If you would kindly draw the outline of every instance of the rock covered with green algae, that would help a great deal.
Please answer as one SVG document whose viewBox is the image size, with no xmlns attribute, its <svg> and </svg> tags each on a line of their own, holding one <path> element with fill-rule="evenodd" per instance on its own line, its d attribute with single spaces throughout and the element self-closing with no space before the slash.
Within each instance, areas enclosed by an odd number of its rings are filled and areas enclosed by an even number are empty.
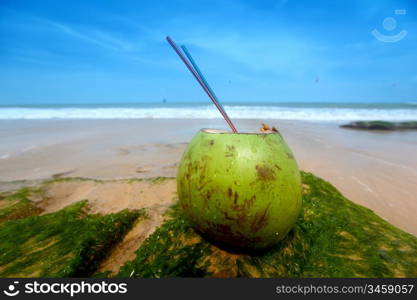
<svg viewBox="0 0 417 300">
<path fill-rule="evenodd" d="M 393 226 L 376 215 L 370 210 L 354 203 L 345 198 L 330 184 L 309 173 L 302 173 L 303 185 L 303 202 L 302 211 L 294 228 L 280 244 L 264 253 L 237 253 L 212 244 L 197 234 L 187 222 L 179 208 L 175 205 L 168 216 L 168 220 L 151 235 L 137 250 L 135 260 L 126 263 L 119 272 L 118 277 L 417 277 L 417 238 Z"/>
<path fill-rule="evenodd" d="M 174 206 L 161 226 L 139 246 L 136 258 L 123 266 L 117 276 L 124 277 L 309 277 L 417 277 L 417 238 L 387 223 L 371 211 L 344 198 L 333 186 L 309 173 L 302 173 L 303 185 L 303 208 L 295 227 L 280 244 L 264 253 L 240 254 L 212 244 L 196 233 L 187 222 L 178 206 Z M 30 201 L 30 194 L 43 193 L 39 187 L 22 188 L 18 192 L 0 194 L 0 277 L 86 277 L 92 275 L 114 245 L 120 242 L 134 222 L 142 220 L 145 215 L 144 211 L 125 211 L 107 215 L 89 214 L 87 201 L 81 201 L 52 214 L 40 215 L 41 210 Z M 172 179 L 160 178 L 151 182 L 157 187 L 159 181 Z M 95 276 L 109 276 L 108 272 Z"/>
<path fill-rule="evenodd" d="M 417 121 L 392 122 L 386 121 L 381 121 L 377 120 L 375 121 L 357 121 L 346 124 L 339 126 L 342 128 L 358 129 L 365 130 L 384 130 L 388 131 L 399 130 L 417 130 Z"/>
<path fill-rule="evenodd" d="M 143 211 L 123 211 L 109 215 L 88 214 L 88 201 L 81 201 L 73 204 L 57 212 L 44 215 L 36 215 L 40 211 L 26 198 L 31 189 L 24 188 L 16 193 L 5 196 L 0 200 L 0 216 L 4 216 L 0 221 L 0 277 L 86 277 L 95 272 L 100 262 L 112 246 L 120 240 L 138 218 L 145 215 Z M 16 214 L 19 208 L 24 209 L 25 214 Z"/>
</svg>

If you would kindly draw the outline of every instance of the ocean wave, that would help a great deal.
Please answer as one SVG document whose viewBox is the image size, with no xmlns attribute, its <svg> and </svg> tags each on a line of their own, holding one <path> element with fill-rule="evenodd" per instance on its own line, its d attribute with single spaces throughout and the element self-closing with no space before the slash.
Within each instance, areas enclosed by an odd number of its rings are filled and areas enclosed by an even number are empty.
<svg viewBox="0 0 417 300">
<path fill-rule="evenodd" d="M 221 118 L 221 116 L 214 106 L 206 106 L 174 107 L 98 107 L 94 108 L 90 107 L 86 108 L 75 107 L 57 108 L 40 108 L 6 107 L 0 108 L 0 119 L 5 119 L 9 120 L 16 119 L 146 119 L 150 118 L 157 119 L 179 118 L 184 119 L 212 119 Z M 417 120 L 417 109 L 350 108 L 320 107 L 320 108 L 265 106 L 230 106 L 226 105 L 225 108 L 231 119 L 273 119 L 296 120 L 325 121 L 377 120 L 405 121 L 406 120 Z"/>
</svg>

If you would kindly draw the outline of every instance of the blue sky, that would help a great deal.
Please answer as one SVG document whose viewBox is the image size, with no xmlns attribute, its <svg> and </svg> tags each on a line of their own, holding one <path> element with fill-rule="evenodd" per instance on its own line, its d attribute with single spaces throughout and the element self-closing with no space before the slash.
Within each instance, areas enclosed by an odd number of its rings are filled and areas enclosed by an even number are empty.
<svg viewBox="0 0 417 300">
<path fill-rule="evenodd" d="M 380 1 L 281 0 L 249 1 L 155 1 L 116 1 L 108 0 L 80 1 L 46 0 L 40 1 L 0 0 L 0 104 L 135 102 L 186 101 L 210 101 L 163 38 L 169 33 L 178 44 L 186 44 L 222 102 L 243 101 L 289 101 L 392 102 L 417 101 L 417 2 L 412 0 Z M 385 36 L 394 36 L 406 29 L 407 35 L 399 42 L 389 43 L 378 40 L 370 32 L 375 29 Z M 406 9 L 400 14 L 395 14 L 395 9 Z"/>
</svg>

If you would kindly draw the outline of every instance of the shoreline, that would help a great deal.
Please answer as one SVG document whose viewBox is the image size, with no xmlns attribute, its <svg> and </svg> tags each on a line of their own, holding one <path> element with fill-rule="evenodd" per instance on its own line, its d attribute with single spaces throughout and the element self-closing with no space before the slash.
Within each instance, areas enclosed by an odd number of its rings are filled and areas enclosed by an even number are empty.
<svg viewBox="0 0 417 300">
<path fill-rule="evenodd" d="M 0 139 L 3 143 L 0 147 L 0 187 L 10 186 L 10 181 L 19 180 L 38 180 L 55 177 L 84 177 L 104 179 L 145 178 L 161 176 L 175 177 L 176 168 L 185 147 L 197 130 L 206 127 L 210 128 L 227 129 L 227 124 L 221 119 L 135 119 L 123 120 L 0 120 L 0 126 L 5 129 L 0 133 Z M 378 215 L 407 232 L 417 235 L 417 218 L 413 215 L 417 208 L 417 160 L 413 149 L 417 148 L 417 132 L 391 132 L 387 133 L 345 130 L 338 128 L 338 122 L 238 119 L 234 121 L 240 131 L 257 131 L 260 127 L 261 121 L 277 127 L 293 151 L 301 169 L 312 173 L 330 182 L 348 198 L 375 211 Z"/>
</svg>

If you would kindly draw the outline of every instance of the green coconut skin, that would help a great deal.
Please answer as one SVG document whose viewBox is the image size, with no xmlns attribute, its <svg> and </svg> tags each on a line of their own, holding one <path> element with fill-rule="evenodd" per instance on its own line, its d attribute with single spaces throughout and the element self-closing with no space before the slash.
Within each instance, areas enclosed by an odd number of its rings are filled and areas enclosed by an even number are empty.
<svg viewBox="0 0 417 300">
<path fill-rule="evenodd" d="M 301 206 L 301 181 L 299 169 L 292 153 L 282 136 L 278 133 L 215 133 L 201 129 L 194 137 L 185 151 L 179 166 L 177 178 L 177 188 L 180 204 L 192 225 L 200 232 L 208 238 L 226 245 L 239 248 L 256 250 L 270 247 L 283 239 L 293 226 L 299 214 Z"/>
</svg>

